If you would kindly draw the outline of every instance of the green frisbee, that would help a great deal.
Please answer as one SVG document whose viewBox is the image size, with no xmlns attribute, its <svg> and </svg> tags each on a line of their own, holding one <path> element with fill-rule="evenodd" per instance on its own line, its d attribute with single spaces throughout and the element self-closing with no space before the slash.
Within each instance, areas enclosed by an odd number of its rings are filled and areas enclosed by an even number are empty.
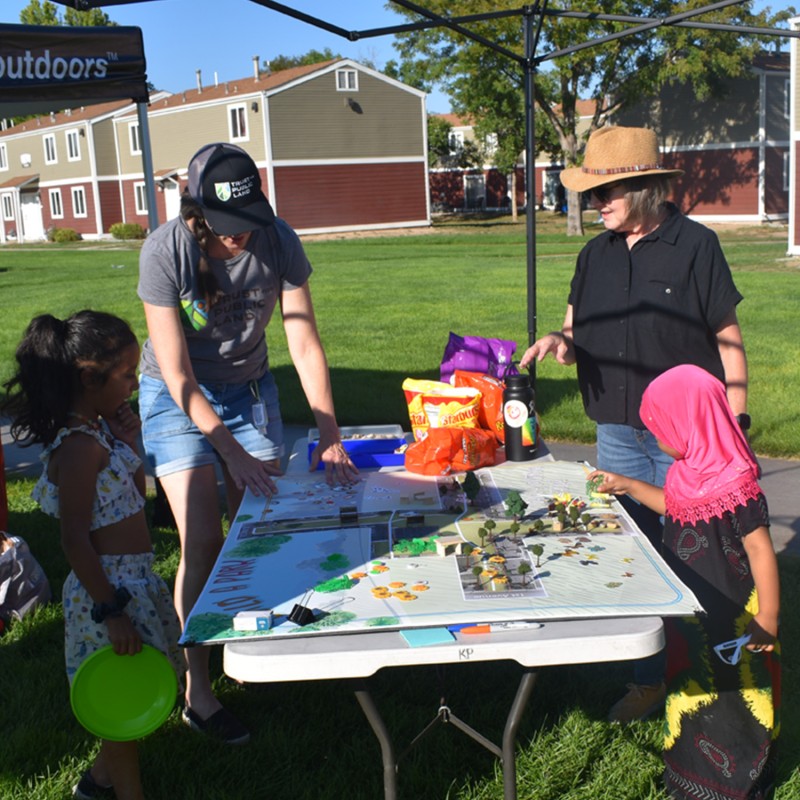
<svg viewBox="0 0 800 800">
<path fill-rule="evenodd" d="M 115 655 L 112 645 L 108 645 L 95 652 L 81 664 L 73 679 L 70 692 L 71 706 L 78 721 L 90 732 L 101 738 L 113 741 L 129 741 L 144 737 L 158 728 L 166 719 L 175 705 L 177 692 L 177 679 L 171 663 L 163 653 L 149 645 L 144 645 L 137 655 Z"/>
</svg>

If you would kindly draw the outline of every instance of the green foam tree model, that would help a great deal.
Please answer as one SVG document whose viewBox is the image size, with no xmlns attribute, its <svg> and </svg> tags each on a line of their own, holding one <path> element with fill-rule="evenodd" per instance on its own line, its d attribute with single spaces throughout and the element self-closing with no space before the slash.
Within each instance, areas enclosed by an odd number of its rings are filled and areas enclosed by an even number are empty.
<svg viewBox="0 0 800 800">
<path fill-rule="evenodd" d="M 524 516 L 525 510 L 527 508 L 527 504 L 523 499 L 518 491 L 512 490 L 507 495 L 505 501 L 506 512 L 507 516 L 512 516 L 515 522 Z"/>
</svg>

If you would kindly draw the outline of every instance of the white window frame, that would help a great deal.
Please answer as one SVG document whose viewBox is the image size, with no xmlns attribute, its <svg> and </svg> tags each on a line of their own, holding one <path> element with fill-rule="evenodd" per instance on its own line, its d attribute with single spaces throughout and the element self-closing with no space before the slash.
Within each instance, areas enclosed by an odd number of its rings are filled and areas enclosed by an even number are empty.
<svg viewBox="0 0 800 800">
<path fill-rule="evenodd" d="M 785 152 L 783 155 L 783 176 L 782 174 L 783 191 L 789 192 L 790 188 L 790 178 L 791 156 L 790 152 Z"/>
<path fill-rule="evenodd" d="M 336 87 L 337 91 L 355 92 L 359 92 L 358 79 L 358 71 L 352 68 L 341 68 L 336 70 Z"/>
<path fill-rule="evenodd" d="M 64 219 L 63 201 L 60 187 L 59 188 L 48 189 L 48 193 L 51 216 L 54 219 Z"/>
<path fill-rule="evenodd" d="M 57 146 L 55 134 L 45 134 L 43 137 L 44 163 L 48 165 L 58 164 Z"/>
<path fill-rule="evenodd" d="M 241 103 L 227 106 L 228 123 L 229 131 L 229 141 L 234 142 L 249 141 L 249 128 L 246 104 Z"/>
<path fill-rule="evenodd" d="M 71 187 L 73 214 L 75 218 L 85 218 L 88 216 L 85 190 L 83 186 Z"/>
<path fill-rule="evenodd" d="M 448 140 L 449 154 L 453 156 L 457 155 L 463 151 L 465 139 L 464 132 L 459 130 L 450 130 L 448 134 Z"/>
<path fill-rule="evenodd" d="M 789 78 L 784 81 L 784 116 L 787 120 L 790 119 L 791 109 L 791 82 Z"/>
<path fill-rule="evenodd" d="M 14 221 L 14 207 L 12 194 L 8 193 L 4 193 L 2 196 L 2 213 L 4 221 Z"/>
<path fill-rule="evenodd" d="M 0 171 L 8 171 L 9 167 L 7 147 L 6 143 L 0 143 Z"/>
<path fill-rule="evenodd" d="M 79 131 L 78 129 L 71 129 L 66 131 L 65 130 L 65 135 L 67 155 L 68 162 L 73 162 L 81 160 L 81 153 Z"/>
<path fill-rule="evenodd" d="M 148 215 L 146 185 L 144 181 L 133 183 L 134 195 L 136 214 L 140 216 L 144 216 Z"/>
<path fill-rule="evenodd" d="M 141 146 L 140 127 L 138 122 L 133 122 L 128 124 L 128 131 L 130 150 L 130 155 L 141 155 Z"/>
</svg>

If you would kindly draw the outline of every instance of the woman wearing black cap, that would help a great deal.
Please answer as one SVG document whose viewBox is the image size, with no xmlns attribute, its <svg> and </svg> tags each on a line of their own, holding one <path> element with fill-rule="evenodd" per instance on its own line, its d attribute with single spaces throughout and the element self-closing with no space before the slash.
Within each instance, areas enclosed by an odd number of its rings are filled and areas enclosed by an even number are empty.
<svg viewBox="0 0 800 800">
<path fill-rule="evenodd" d="M 662 166 L 655 131 L 646 128 L 604 127 L 589 136 L 583 166 L 562 170 L 561 183 L 568 189 L 588 194 L 590 205 L 598 212 L 606 230 L 590 241 L 579 254 L 562 329 L 540 338 L 522 355 L 521 366 L 551 354 L 561 365 L 577 364 L 577 376 L 587 415 L 597 423 L 597 467 L 662 487 L 672 459 L 660 450 L 656 441 L 640 419 L 639 410 L 644 390 L 656 376 L 684 362 L 700 366 L 726 384 L 729 403 L 743 428 L 750 426 L 747 414 L 747 362 L 735 308 L 742 298 L 735 286 L 717 238 L 711 230 L 681 214 L 673 203 L 668 202 L 671 180 L 684 172 Z M 630 692 L 609 711 L 611 721 L 626 722 L 649 715 L 665 702 L 664 661 L 658 656 L 636 662 Z M 657 515 L 625 496 L 620 500 L 655 545 L 660 548 L 661 524 Z"/>
<path fill-rule="evenodd" d="M 321 435 L 311 468 L 322 458 L 329 481 L 350 482 L 358 473 L 341 444 L 325 354 L 317 331 L 308 280 L 312 270 L 296 233 L 282 220 L 276 217 L 262 192 L 258 168 L 246 152 L 231 144 L 208 144 L 192 157 L 180 217 L 157 229 L 142 246 L 138 293 L 144 304 L 149 336 L 142 349 L 140 406 L 146 455 L 169 500 L 181 540 L 181 559 L 176 578 L 175 603 L 182 623 L 200 594 L 223 541 L 214 464 L 221 463 L 230 511 L 238 509 L 245 487 L 259 495 L 275 491 L 274 476 L 279 474 L 284 439 L 277 389 L 269 368 L 265 329 L 279 303 L 289 350 Z M 234 744 L 249 740 L 248 730 L 213 696 L 208 669 L 209 649 L 187 648 L 188 665 L 184 721 L 193 728 Z"/>
</svg>

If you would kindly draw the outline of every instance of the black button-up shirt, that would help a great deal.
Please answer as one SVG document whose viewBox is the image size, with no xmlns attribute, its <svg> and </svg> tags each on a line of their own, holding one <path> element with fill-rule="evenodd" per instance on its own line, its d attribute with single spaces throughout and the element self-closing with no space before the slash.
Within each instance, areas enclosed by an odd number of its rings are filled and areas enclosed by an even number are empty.
<svg viewBox="0 0 800 800">
<path fill-rule="evenodd" d="M 669 368 L 684 363 L 697 364 L 724 381 L 724 373 L 715 334 L 722 322 L 743 297 L 736 288 L 715 232 L 684 216 L 670 203 L 670 215 L 659 228 L 644 237 L 629 250 L 624 235 L 606 231 L 589 242 L 579 254 L 568 300 L 573 307 L 574 338 L 579 382 L 587 415 L 596 422 L 625 424 L 644 429 L 638 412 L 642 395 L 649 382 Z"/>
</svg>

